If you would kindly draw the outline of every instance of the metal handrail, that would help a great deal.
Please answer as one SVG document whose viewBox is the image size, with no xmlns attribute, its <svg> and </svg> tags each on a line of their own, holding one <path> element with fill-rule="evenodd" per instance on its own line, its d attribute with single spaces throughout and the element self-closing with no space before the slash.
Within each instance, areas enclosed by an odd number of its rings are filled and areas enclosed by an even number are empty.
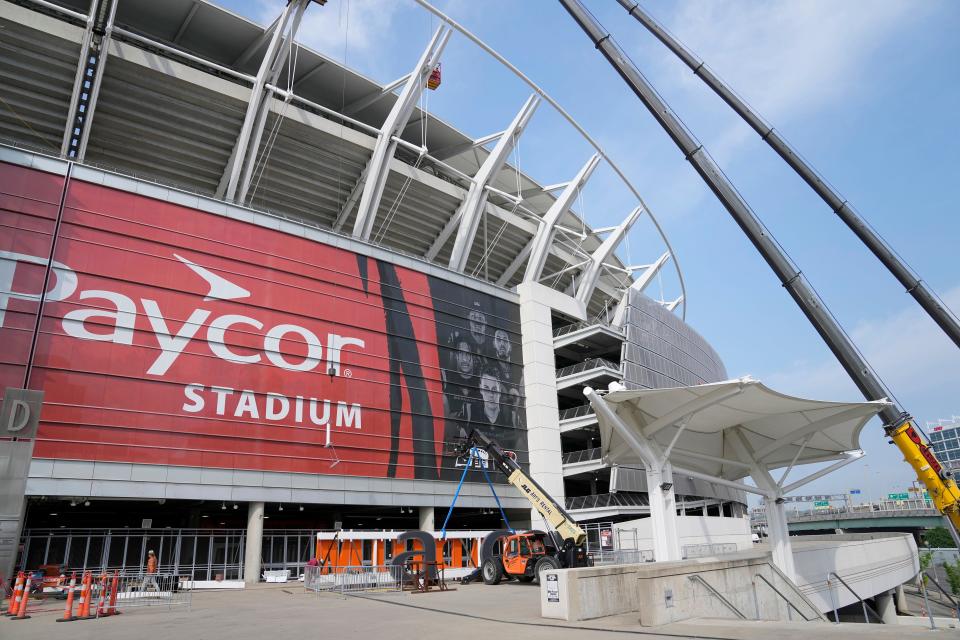
<svg viewBox="0 0 960 640">
<path fill-rule="evenodd" d="M 566 498 L 565 502 L 567 510 L 610 507 L 648 507 L 649 503 L 646 499 L 646 494 L 627 492 L 618 492 L 616 493 L 611 493 L 582 496 L 571 496 Z"/>
<path fill-rule="evenodd" d="M 573 451 L 563 454 L 562 460 L 562 464 L 570 464 L 601 460 L 601 448 L 597 447 L 588 449 Z"/>
<path fill-rule="evenodd" d="M 760 578 L 765 583 L 791 608 L 807 622 L 813 621 L 815 619 L 819 619 L 819 615 L 815 618 L 809 618 L 795 605 L 775 586 L 766 577 L 761 574 L 754 574 L 754 580 Z M 757 619 L 760 620 L 759 603 L 756 593 L 756 584 L 755 581 L 753 583 L 755 601 L 757 609 Z"/>
<path fill-rule="evenodd" d="M 610 323 L 597 319 L 588 319 L 588 320 L 577 322 L 560 327 L 553 332 L 554 339 L 577 331 L 589 327 L 596 326 L 614 331 L 618 333 L 623 333 L 611 325 Z"/>
<path fill-rule="evenodd" d="M 818 607 L 812 601 L 802 590 L 797 589 L 795 593 L 812 611 L 816 612 L 820 619 L 826 621 L 827 617 L 821 613 Z M 768 567 L 787 584 L 793 584 L 793 580 L 784 573 L 777 565 L 772 562 L 767 562 Z"/>
<path fill-rule="evenodd" d="M 839 516 L 868 519 L 887 517 L 916 517 L 939 516 L 939 512 L 933 508 L 918 508 L 910 505 L 890 508 L 881 503 L 878 508 L 865 509 L 862 505 L 851 508 L 841 507 L 818 510 L 788 511 L 787 516 L 788 522 L 809 522 L 831 520 Z M 751 516 L 751 521 L 755 524 L 761 524 L 766 522 L 766 513 L 755 509 Z"/>
<path fill-rule="evenodd" d="M 561 368 L 556 372 L 557 378 L 559 378 L 571 375 L 592 369 L 599 368 L 609 368 L 620 372 L 620 366 L 610 361 L 603 358 L 593 358 L 580 363 Z"/>
<path fill-rule="evenodd" d="M 89 15 L 77 12 L 45 0 L 33 0 L 33 3 L 48 9 L 79 20 L 84 21 L 88 20 Z"/>
<path fill-rule="evenodd" d="M 703 585 L 728 608 L 741 619 L 747 620 L 747 616 L 745 615 L 730 602 L 717 590 L 698 574 L 693 574 L 688 576 L 688 580 L 695 580 L 699 582 Z"/>
<path fill-rule="evenodd" d="M 562 410 L 559 414 L 559 420 L 562 421 L 592 415 L 595 413 L 591 404 L 582 405 Z"/>
<path fill-rule="evenodd" d="M 882 618 L 872 607 L 867 604 L 865 600 L 855 592 L 846 581 L 835 572 L 830 571 L 827 575 L 827 583 L 831 596 L 833 607 L 835 624 L 839 624 L 839 618 L 837 612 L 836 602 L 833 596 L 830 577 L 831 575 L 837 578 L 840 582 L 853 596 L 859 600 L 863 608 L 865 623 L 869 624 L 869 619 L 868 610 L 873 613 L 878 620 L 882 620 Z"/>
<path fill-rule="evenodd" d="M 960 618 L 960 603 L 940 585 L 936 579 L 928 573 L 924 571 L 922 575 L 928 578 L 937 588 L 951 603 L 956 611 L 958 618 Z"/>
</svg>

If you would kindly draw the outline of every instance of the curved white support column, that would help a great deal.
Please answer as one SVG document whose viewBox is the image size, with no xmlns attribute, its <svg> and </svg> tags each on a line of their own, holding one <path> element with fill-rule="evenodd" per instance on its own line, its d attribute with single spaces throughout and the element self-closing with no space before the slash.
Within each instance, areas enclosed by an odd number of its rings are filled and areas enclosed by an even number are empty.
<svg viewBox="0 0 960 640">
<path fill-rule="evenodd" d="M 665 307 L 668 311 L 674 311 L 680 303 L 684 301 L 684 296 L 682 295 L 674 300 L 666 304 Z"/>
<path fill-rule="evenodd" d="M 243 163 L 236 201 L 241 204 L 246 203 L 254 168 L 259 151 L 270 107 L 272 92 L 268 90 L 264 92 L 257 110 L 255 123 L 251 135 L 247 155 Z M 281 44 L 264 86 L 268 87 L 276 84 L 285 63 L 290 54 L 293 43 L 301 21 L 309 2 L 301 2 L 294 15 L 288 35 L 282 36 Z M 284 100 L 289 101 L 292 97 L 289 93 Z"/>
<path fill-rule="evenodd" d="M 240 180 L 250 147 L 250 142 L 257 122 L 267 80 L 275 63 L 291 17 L 296 9 L 298 12 L 302 4 L 305 8 L 308 0 L 295 0 L 286 4 L 279 18 L 274 24 L 270 40 L 254 81 L 248 101 L 246 111 L 239 135 L 235 143 L 233 152 L 225 170 L 218 192 L 222 190 L 226 200 L 233 203 L 237 196 Z"/>
<path fill-rule="evenodd" d="M 682 559 L 676 520 L 676 503 L 673 485 L 672 467 L 666 460 L 658 444 L 652 440 L 641 436 L 637 431 L 628 427 L 611 407 L 591 387 L 584 387 L 584 394 L 598 415 L 602 415 L 630 445 L 642 459 L 645 466 L 655 561 L 669 561 Z"/>
<path fill-rule="evenodd" d="M 629 215 L 620 223 L 591 255 L 590 263 L 582 275 L 575 297 L 586 306 L 589 302 L 598 283 L 604 262 L 610 257 L 625 235 L 643 212 L 645 208 L 641 205 L 633 209 Z"/>
<path fill-rule="evenodd" d="M 560 219 L 566 214 L 580 190 L 585 184 L 601 160 L 599 154 L 594 154 L 567 185 L 548 210 L 537 233 L 531 241 L 530 255 L 523 278 L 523 282 L 538 281 L 542 273 L 555 233 L 555 228 Z"/>
<path fill-rule="evenodd" d="M 353 229 L 353 236 L 367 241 L 370 237 L 389 172 L 390 161 L 393 158 L 397 143 L 393 138 L 401 136 L 424 88 L 429 75 L 440 60 L 441 55 L 453 31 L 445 25 L 440 25 L 412 71 L 407 78 L 404 87 L 381 128 L 373 151 L 366 169 L 366 177 Z"/>
<path fill-rule="evenodd" d="M 455 271 L 464 271 L 488 196 L 487 187 L 500 171 L 540 102 L 540 97 L 535 94 L 530 96 L 503 134 L 474 177 L 469 189 L 455 216 L 460 218 L 459 226 L 449 261 L 448 266 Z"/>
</svg>

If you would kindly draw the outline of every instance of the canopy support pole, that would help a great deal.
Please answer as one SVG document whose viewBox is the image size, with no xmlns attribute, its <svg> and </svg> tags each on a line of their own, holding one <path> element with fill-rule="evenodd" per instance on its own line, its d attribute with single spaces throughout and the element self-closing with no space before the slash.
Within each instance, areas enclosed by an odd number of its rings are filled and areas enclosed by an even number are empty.
<svg viewBox="0 0 960 640">
<path fill-rule="evenodd" d="M 584 394 L 597 413 L 602 415 L 610 423 L 638 454 L 644 462 L 650 511 L 655 559 L 660 561 L 682 560 L 677 525 L 676 502 L 673 482 L 672 465 L 666 461 L 658 444 L 650 439 L 641 436 L 629 428 L 610 406 L 591 387 L 584 387 Z"/>
<path fill-rule="evenodd" d="M 751 476 L 758 488 L 763 489 L 763 500 L 767 516 L 768 530 L 773 562 L 788 578 L 795 581 L 796 573 L 783 497 L 785 490 L 779 486 L 770 473 L 767 465 L 758 461 L 754 450 L 742 433 L 738 426 L 732 430 L 731 444 L 740 458 L 751 461 Z"/>
</svg>

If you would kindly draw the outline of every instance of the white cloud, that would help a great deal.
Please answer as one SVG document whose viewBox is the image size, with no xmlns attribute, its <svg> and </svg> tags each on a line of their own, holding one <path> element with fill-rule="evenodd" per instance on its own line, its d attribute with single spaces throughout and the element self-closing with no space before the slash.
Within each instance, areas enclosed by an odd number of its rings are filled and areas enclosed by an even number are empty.
<svg viewBox="0 0 960 640">
<path fill-rule="evenodd" d="M 858 325 L 851 333 L 851 337 L 874 367 L 888 383 L 889 388 L 903 400 L 914 399 L 932 403 L 936 398 L 952 398 L 960 384 L 960 353 L 953 344 L 927 316 L 924 311 L 904 294 L 901 309 L 891 315 Z M 795 394 L 819 398 L 841 400 L 858 396 L 857 391 L 846 374 L 834 359 L 820 362 L 797 362 L 785 370 L 767 374 L 764 379 L 773 387 Z M 960 309 L 960 286 L 948 291 L 942 298 L 949 308 Z M 915 407 L 914 412 L 931 411 L 925 407 Z M 935 419 L 932 414 L 925 419 Z"/>
<path fill-rule="evenodd" d="M 744 2 L 740 0 L 712 1 L 681 3 L 680 10 L 668 21 L 675 34 L 701 56 L 716 73 L 726 80 L 762 114 L 776 124 L 811 114 L 840 101 L 863 99 L 864 79 L 862 73 L 865 63 L 879 48 L 893 40 L 929 10 L 930 5 L 897 0 L 874 1 L 868 4 L 827 0 L 806 0 L 802 2 Z M 740 127 L 727 129 L 712 137 L 711 150 L 719 158 L 734 152 L 752 134 Z M 698 89 L 699 99 L 717 100 L 696 87 L 701 81 L 684 68 L 675 79 L 689 90 Z"/>
<path fill-rule="evenodd" d="M 851 336 L 870 362 L 882 375 L 891 390 L 914 416 L 919 426 L 956 411 L 953 399 L 960 384 L 960 354 L 953 344 L 919 307 L 904 294 L 900 310 L 887 316 L 859 325 L 851 332 Z M 804 487 L 800 493 L 834 492 L 854 488 L 864 489 L 863 498 L 878 499 L 887 493 L 903 491 L 914 478 L 912 471 L 896 448 L 888 444 L 876 419 L 867 425 L 861 435 L 860 443 L 867 456 L 864 462 L 854 464 Z M 797 362 L 783 370 L 761 376 L 765 383 L 778 390 L 804 397 L 838 401 L 855 400 L 861 397 L 850 379 L 834 359 L 817 362 Z M 949 308 L 960 309 L 960 286 L 947 292 L 942 298 Z"/>
<path fill-rule="evenodd" d="M 300 26 L 297 39 L 305 45 L 337 61 L 366 72 L 371 69 L 378 69 L 377 60 L 383 56 L 385 41 L 389 39 L 395 15 L 407 5 L 396 0 L 339 0 L 324 6 L 310 6 L 305 13 Z M 260 0 L 260 23 L 271 24 L 283 8 L 280 4 L 271 0 Z"/>
</svg>

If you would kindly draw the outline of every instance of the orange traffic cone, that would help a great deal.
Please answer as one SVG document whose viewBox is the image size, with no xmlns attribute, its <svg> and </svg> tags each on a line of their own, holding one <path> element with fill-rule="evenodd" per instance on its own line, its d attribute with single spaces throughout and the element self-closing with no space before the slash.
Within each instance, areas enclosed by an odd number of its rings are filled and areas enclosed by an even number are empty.
<svg viewBox="0 0 960 640">
<path fill-rule="evenodd" d="M 76 584 L 76 572 L 73 572 L 69 583 L 66 604 L 63 617 L 56 620 L 57 622 L 70 621 L 74 621 L 73 612 L 74 593 Z"/>
<path fill-rule="evenodd" d="M 15 585 L 10 597 L 8 609 L 4 615 L 12 617 L 16 615 L 19 607 L 19 603 L 23 592 L 23 587 L 25 576 L 22 571 L 18 573 Z"/>
<path fill-rule="evenodd" d="M 107 616 L 116 616 L 121 614 L 123 612 L 117 610 L 117 593 L 120 589 L 120 575 L 115 569 L 113 572 L 113 581 L 110 586 L 110 605 L 107 609 Z"/>
<path fill-rule="evenodd" d="M 91 618 L 90 613 L 90 606 L 92 594 L 92 574 L 89 572 L 85 572 L 83 579 L 83 586 L 81 590 L 81 594 L 78 615 L 77 619 L 83 620 Z"/>
<path fill-rule="evenodd" d="M 26 576 L 25 578 L 23 591 L 21 597 L 16 617 L 10 619 L 15 620 L 19 620 L 28 619 L 32 616 L 26 615 L 31 582 L 32 581 L 30 576 Z"/>
<path fill-rule="evenodd" d="M 96 617 L 103 617 L 105 613 L 105 609 L 107 593 L 107 576 L 105 572 L 101 574 L 100 581 L 100 586 L 99 601 L 97 609 Z"/>
</svg>

